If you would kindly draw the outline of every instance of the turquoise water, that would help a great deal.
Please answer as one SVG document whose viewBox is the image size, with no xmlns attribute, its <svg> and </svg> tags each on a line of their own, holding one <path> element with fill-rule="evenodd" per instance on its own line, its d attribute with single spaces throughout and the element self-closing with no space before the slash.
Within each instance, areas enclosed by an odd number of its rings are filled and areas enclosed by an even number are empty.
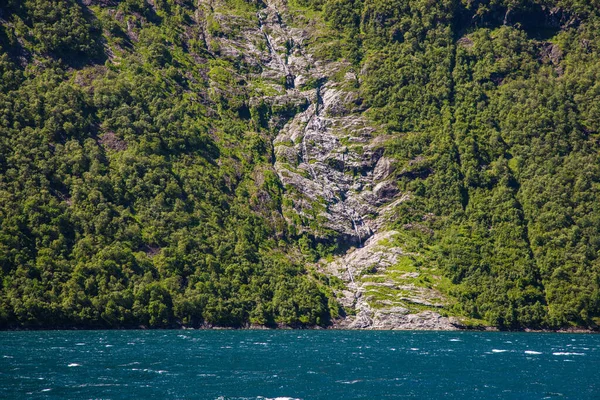
<svg viewBox="0 0 600 400">
<path fill-rule="evenodd" d="M 469 399 L 600 399 L 600 335 L 450 332 L 293 331 L 45 331 L 41 332 L 0 332 L 0 398 L 101 399 L 175 398 L 198 399 L 374 399 L 397 398 L 431 399 L 444 398 Z"/>
</svg>

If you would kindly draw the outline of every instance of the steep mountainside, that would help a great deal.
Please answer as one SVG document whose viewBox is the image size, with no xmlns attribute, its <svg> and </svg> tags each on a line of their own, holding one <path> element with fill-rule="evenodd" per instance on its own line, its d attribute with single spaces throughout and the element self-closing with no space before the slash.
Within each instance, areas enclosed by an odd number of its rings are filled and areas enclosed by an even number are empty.
<svg viewBox="0 0 600 400">
<path fill-rule="evenodd" d="M 0 327 L 275 326 L 334 326 L 362 329 L 455 329 L 461 326 L 493 325 L 503 329 L 532 328 L 598 327 L 600 315 L 600 2 L 577 0 L 27 0 L 9 0 L 0 12 Z"/>
</svg>

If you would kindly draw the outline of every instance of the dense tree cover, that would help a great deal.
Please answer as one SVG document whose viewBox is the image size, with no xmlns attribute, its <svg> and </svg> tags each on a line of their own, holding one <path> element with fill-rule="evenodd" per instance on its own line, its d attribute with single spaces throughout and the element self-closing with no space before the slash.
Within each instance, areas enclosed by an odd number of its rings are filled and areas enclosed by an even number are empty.
<svg viewBox="0 0 600 400">
<path fill-rule="evenodd" d="M 298 237 L 281 216 L 282 187 L 271 167 L 272 134 L 259 109 L 248 110 L 249 88 L 239 73 L 256 67 L 219 54 L 218 44 L 203 39 L 202 26 L 215 36 L 228 35 L 191 0 L 101 0 L 97 1 L 9 0 L 0 10 L 0 326 L 152 327 L 207 324 L 237 326 L 248 324 L 325 325 L 338 312 L 325 278 L 307 271 L 305 265 L 322 251 L 306 236 Z M 484 319 L 500 328 L 598 326 L 600 316 L 600 3 L 595 0 L 293 0 L 290 4 L 309 8 L 335 32 L 334 45 L 318 56 L 349 59 L 359 74 L 358 88 L 369 117 L 391 138 L 385 145 L 385 154 L 395 159 L 398 187 L 412 199 L 398 205 L 392 227 L 402 232 L 430 264 L 440 266 L 453 281 L 454 313 Z M 233 12 L 254 17 L 261 1 L 227 0 Z"/>
<path fill-rule="evenodd" d="M 331 0 L 313 7 L 338 10 L 338 14 L 330 16 L 331 24 L 344 32 L 360 32 L 347 43 L 350 54 L 360 41 L 361 91 L 373 119 L 383 124 L 393 139 L 387 144 L 386 153 L 398 160 L 397 174 L 399 187 L 413 198 L 399 207 L 395 227 L 419 238 L 421 245 L 414 249 L 426 255 L 427 262 L 441 266 L 456 285 L 452 292 L 457 298 L 456 311 L 504 328 L 531 327 L 597 326 L 600 321 L 600 229 L 598 210 L 600 199 L 600 143 L 598 139 L 598 86 L 600 5 L 597 1 L 492 0 L 488 1 L 366 0 L 357 3 Z M 432 235 L 422 235 L 425 226 Z"/>
<path fill-rule="evenodd" d="M 281 185 L 272 169 L 270 133 L 239 114 L 246 95 L 243 87 L 232 92 L 229 85 L 237 86 L 234 61 L 214 59 L 198 38 L 193 2 L 162 0 L 151 5 L 145 1 L 97 2 L 111 7 L 86 7 L 77 1 L 15 0 L 1 7 L 0 42 L 0 286 L 0 327 L 115 327 L 197 325 L 241 326 L 247 324 L 326 325 L 338 310 L 322 277 L 306 272 L 303 255 L 291 236 L 280 212 Z"/>
</svg>

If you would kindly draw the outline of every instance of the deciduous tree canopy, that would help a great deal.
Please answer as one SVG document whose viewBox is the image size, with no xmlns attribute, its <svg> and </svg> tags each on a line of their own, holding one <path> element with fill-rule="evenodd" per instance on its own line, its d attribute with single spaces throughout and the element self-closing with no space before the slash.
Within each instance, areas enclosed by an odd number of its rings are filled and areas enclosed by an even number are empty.
<svg viewBox="0 0 600 400">
<path fill-rule="evenodd" d="M 297 231 L 281 214 L 282 185 L 272 168 L 274 127 L 264 121 L 264 110 L 249 103 L 250 89 L 243 73 L 261 66 L 245 64 L 239 56 L 219 53 L 218 43 L 206 39 L 205 30 L 215 37 L 233 35 L 195 1 L 187 0 L 60 0 L 8 0 L 0 9 L 0 327 L 167 327 L 179 324 L 237 326 L 249 324 L 325 325 L 340 312 L 330 288 L 333 282 L 310 268 L 310 262 L 334 250 Z M 600 5 L 597 0 L 290 0 L 290 6 L 313 10 L 313 18 L 325 22 L 333 45 L 318 57 L 349 60 L 358 73 L 358 89 L 367 116 L 392 138 L 384 146 L 385 155 L 397 161 L 397 187 L 412 199 L 397 206 L 392 227 L 415 239 L 410 241 L 429 263 L 440 266 L 453 282 L 454 314 L 483 319 L 501 328 L 595 326 L 600 322 Z M 254 18 L 264 4 L 259 0 L 222 0 L 240 20 Z M 430 234 L 406 226 L 424 225 Z"/>
</svg>

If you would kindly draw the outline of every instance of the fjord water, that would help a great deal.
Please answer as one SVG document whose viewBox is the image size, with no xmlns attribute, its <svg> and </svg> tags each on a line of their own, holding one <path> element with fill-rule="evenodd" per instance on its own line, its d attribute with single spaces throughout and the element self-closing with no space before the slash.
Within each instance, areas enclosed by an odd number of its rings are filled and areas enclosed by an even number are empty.
<svg viewBox="0 0 600 400">
<path fill-rule="evenodd" d="M 484 399 L 504 398 L 509 399 L 599 399 L 600 393 L 600 336 L 578 334 L 491 333 L 461 332 L 268 331 L 68 331 L 0 332 L 0 398 L 84 399 L 89 398 L 116 399 L 151 398 L 222 399 L 268 399 L 281 398 L 304 399 L 461 398 Z"/>
</svg>

